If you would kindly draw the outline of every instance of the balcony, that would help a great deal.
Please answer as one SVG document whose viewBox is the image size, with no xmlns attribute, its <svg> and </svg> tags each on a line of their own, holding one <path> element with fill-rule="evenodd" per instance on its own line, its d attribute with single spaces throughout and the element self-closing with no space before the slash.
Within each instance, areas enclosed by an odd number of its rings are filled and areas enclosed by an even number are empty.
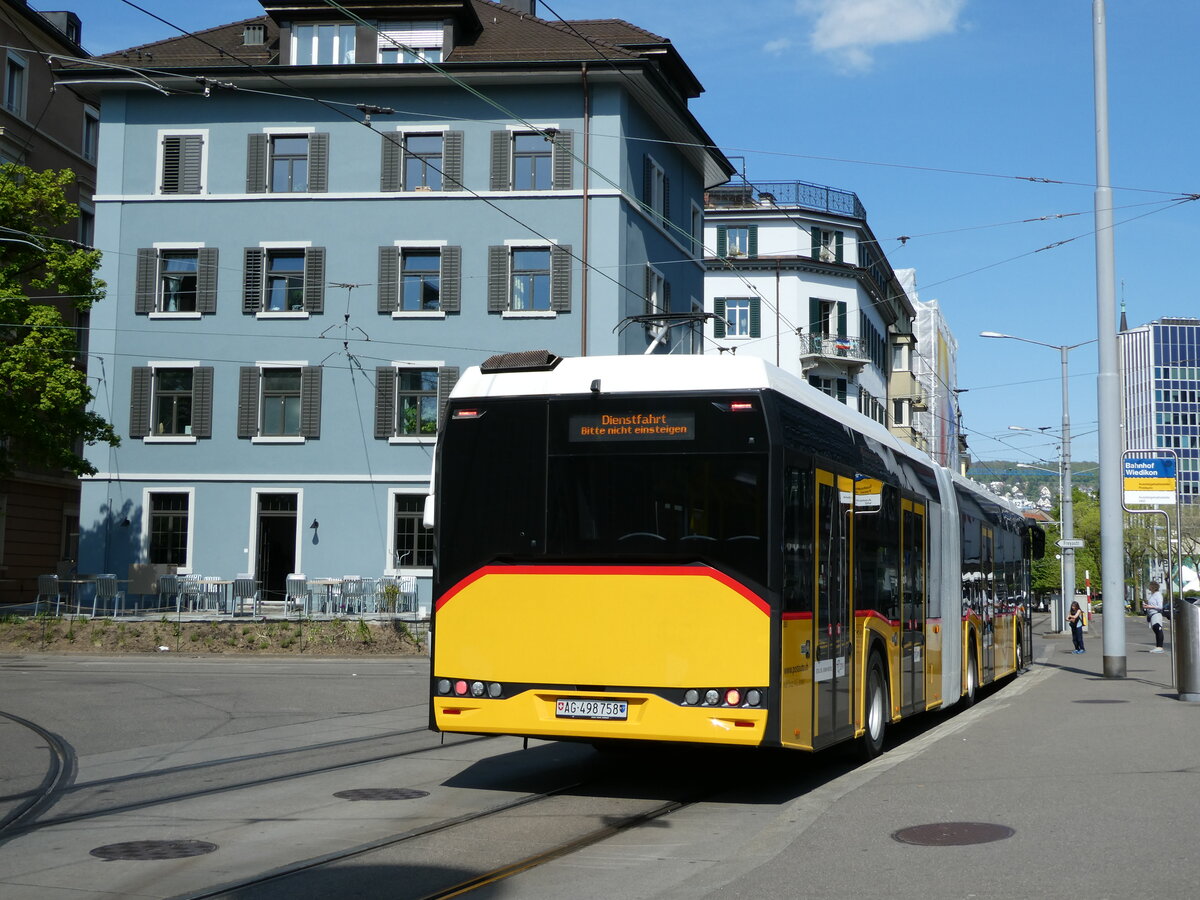
<svg viewBox="0 0 1200 900">
<path fill-rule="evenodd" d="M 829 361 L 856 370 L 868 364 L 871 360 L 866 345 L 863 339 L 815 334 L 800 334 L 800 360 L 811 362 Z"/>
<path fill-rule="evenodd" d="M 866 221 L 866 212 L 855 193 L 826 186 L 796 181 L 751 183 L 743 181 L 733 181 L 709 190 L 705 196 L 705 207 L 712 209 L 795 208 L 844 216 Z"/>
</svg>

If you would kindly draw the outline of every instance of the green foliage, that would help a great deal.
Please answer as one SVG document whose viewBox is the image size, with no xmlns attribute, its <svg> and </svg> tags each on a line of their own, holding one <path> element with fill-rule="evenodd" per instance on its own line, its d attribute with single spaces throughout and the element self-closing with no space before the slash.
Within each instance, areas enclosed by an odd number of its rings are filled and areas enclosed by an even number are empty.
<svg viewBox="0 0 1200 900">
<path fill-rule="evenodd" d="M 87 409 L 93 397 L 85 372 L 75 363 L 79 352 L 75 330 L 69 327 L 56 307 L 43 301 L 57 294 L 83 313 L 104 297 L 104 283 L 94 277 L 100 258 L 99 252 L 48 237 L 78 218 L 78 208 L 67 200 L 66 189 L 76 177 L 69 170 L 40 172 L 10 163 L 0 164 L 0 238 L 0 325 L 0 438 L 0 475 L 11 474 L 17 467 L 67 471 L 77 475 L 96 473 L 96 468 L 74 451 L 78 443 L 118 445 L 120 439 L 106 420 Z"/>
</svg>

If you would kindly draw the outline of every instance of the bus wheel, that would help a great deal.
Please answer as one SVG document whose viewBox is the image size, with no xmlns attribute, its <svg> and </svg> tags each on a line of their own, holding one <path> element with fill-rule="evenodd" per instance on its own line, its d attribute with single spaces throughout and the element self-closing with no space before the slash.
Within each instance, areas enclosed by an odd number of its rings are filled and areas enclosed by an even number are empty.
<svg viewBox="0 0 1200 900">
<path fill-rule="evenodd" d="M 867 761 L 875 758 L 882 752 L 888 719 L 888 702 L 885 677 L 878 655 L 872 654 L 866 681 L 864 713 L 865 730 L 858 742 L 858 754 L 862 760 Z"/>
<path fill-rule="evenodd" d="M 964 707 L 971 707 L 975 702 L 978 685 L 978 668 L 976 660 L 976 654 L 973 646 L 969 651 L 966 672 L 966 689 L 962 699 L 962 703 Z"/>
</svg>

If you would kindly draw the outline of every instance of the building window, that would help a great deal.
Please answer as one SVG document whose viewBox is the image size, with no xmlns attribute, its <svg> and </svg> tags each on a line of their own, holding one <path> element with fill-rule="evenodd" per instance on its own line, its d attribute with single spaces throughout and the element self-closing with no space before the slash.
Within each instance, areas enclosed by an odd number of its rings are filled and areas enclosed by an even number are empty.
<svg viewBox="0 0 1200 900">
<path fill-rule="evenodd" d="M 165 134 L 161 136 L 161 146 L 159 192 L 165 194 L 198 194 L 204 192 L 204 154 L 205 136 L 201 134 Z"/>
<path fill-rule="evenodd" d="M 443 138 L 441 134 L 432 135 L 406 134 L 403 140 L 403 189 L 408 191 L 423 190 L 437 191 L 442 189 Z"/>
<path fill-rule="evenodd" d="M 175 249 L 142 248 L 138 250 L 135 312 L 139 314 L 162 313 L 211 314 L 216 312 L 218 260 L 218 248 L 184 248 Z"/>
<path fill-rule="evenodd" d="M 379 439 L 404 438 L 435 438 L 450 391 L 458 379 L 459 369 L 431 363 L 426 365 L 400 366 L 381 366 L 376 369 L 375 437 Z"/>
<path fill-rule="evenodd" d="M 308 136 L 273 136 L 270 140 L 270 191 L 275 192 L 306 192 L 308 188 Z"/>
<path fill-rule="evenodd" d="M 292 65 L 347 65 L 355 63 L 356 26 L 352 24 L 298 24 L 293 27 L 292 36 Z"/>
<path fill-rule="evenodd" d="M 130 433 L 132 438 L 152 440 L 156 438 L 211 438 L 211 423 L 213 368 L 193 365 L 187 366 L 166 364 L 134 368 L 131 375 Z"/>
<path fill-rule="evenodd" d="M 182 369 L 156 369 L 154 373 L 154 433 L 158 435 L 190 435 L 192 430 L 193 371 L 190 367 Z"/>
<path fill-rule="evenodd" d="M 433 531 L 424 527 L 423 520 L 425 495 L 401 494 L 397 492 L 394 496 L 395 502 L 395 520 L 393 551 L 396 569 L 403 567 L 428 568 L 433 567 Z"/>
<path fill-rule="evenodd" d="M 293 311 L 303 310 L 305 254 L 303 250 L 267 250 L 264 281 L 263 311 L 268 312 Z"/>
<path fill-rule="evenodd" d="M 243 46 L 263 46 L 266 42 L 266 29 L 265 25 L 259 24 L 246 24 L 243 29 Z"/>
<path fill-rule="evenodd" d="M 198 250 L 162 251 L 159 264 L 159 286 L 156 308 L 156 312 L 197 312 L 197 299 Z"/>
<path fill-rule="evenodd" d="M 515 311 L 535 310 L 546 311 L 550 310 L 550 248 L 545 248 L 514 249 L 512 253 L 510 294 L 509 309 Z"/>
<path fill-rule="evenodd" d="M 892 372 L 911 372 L 911 361 L 910 346 L 906 343 L 895 343 L 892 348 Z"/>
<path fill-rule="evenodd" d="M 811 257 L 822 262 L 842 262 L 844 250 L 844 232 L 814 227 L 811 230 Z"/>
<path fill-rule="evenodd" d="M 242 367 L 240 375 L 238 421 L 238 438 L 319 438 L 320 431 L 322 369 L 318 366 L 265 365 Z"/>
<path fill-rule="evenodd" d="M 4 103 L 6 109 L 15 115 L 23 118 L 25 114 L 28 83 L 28 65 L 26 60 L 21 56 L 10 50 L 6 58 L 5 72 Z"/>
<path fill-rule="evenodd" d="M 78 239 L 81 244 L 88 248 L 94 247 L 95 231 L 95 213 L 93 207 L 81 204 L 79 208 L 79 218 Z"/>
<path fill-rule="evenodd" d="M 911 424 L 910 411 L 910 400 L 906 399 L 896 399 L 892 401 L 893 419 L 893 425 L 898 426 L 907 426 Z"/>
<path fill-rule="evenodd" d="M 425 62 L 438 63 L 443 61 L 442 51 L 444 30 L 442 22 L 391 22 L 379 24 L 378 33 L 378 61 L 383 64 L 408 64 Z"/>
<path fill-rule="evenodd" d="M 247 193 L 285 193 L 326 192 L 328 185 L 328 157 L 329 133 L 289 133 L 253 133 L 248 136 L 247 177 Z"/>
<path fill-rule="evenodd" d="M 714 337 L 761 338 L 761 299 L 757 297 L 744 297 L 742 298 L 718 298 L 714 300 Z"/>
<path fill-rule="evenodd" d="M 400 296 L 398 308 L 403 311 L 440 311 L 440 281 L 441 253 L 436 250 L 404 250 L 401 254 L 401 275 Z"/>
<path fill-rule="evenodd" d="M 324 248 L 264 248 L 246 248 L 243 293 L 243 312 L 247 314 L 263 314 L 298 313 L 323 314 L 325 253 Z"/>
<path fill-rule="evenodd" d="M 571 247 L 563 245 L 536 247 L 518 247 L 494 246 L 489 249 L 489 269 L 488 306 L 489 312 L 531 313 L 537 315 L 555 314 L 570 311 Z"/>
<path fill-rule="evenodd" d="M 645 288 L 645 315 L 654 315 L 669 312 L 669 286 L 666 282 L 664 276 L 651 266 L 647 264 Z"/>
<path fill-rule="evenodd" d="M 100 118 L 97 110 L 91 107 L 85 107 L 84 112 L 82 139 L 82 154 L 85 160 L 94 163 L 97 159 L 98 154 Z"/>
<path fill-rule="evenodd" d="M 726 228 L 727 250 L 726 255 L 730 257 L 743 257 L 749 255 L 749 244 L 750 228 L 746 226 L 734 226 Z"/>
<path fill-rule="evenodd" d="M 179 493 L 154 492 L 149 495 L 149 562 L 153 564 L 172 565 L 182 568 L 188 568 L 188 557 L 190 514 L 190 493 Z"/>
<path fill-rule="evenodd" d="M 810 375 L 808 380 L 811 385 L 827 395 L 832 397 L 840 402 L 845 403 L 847 395 L 848 381 L 844 378 L 836 378 Z"/>
<path fill-rule="evenodd" d="M 643 184 L 643 201 L 652 213 L 663 219 L 669 219 L 669 178 L 662 167 L 653 157 L 646 155 L 644 159 Z"/>
<path fill-rule="evenodd" d="M 492 139 L 491 189 L 499 191 L 514 190 L 565 190 L 573 187 L 573 133 L 550 126 L 537 126 L 540 130 L 535 132 L 507 131 L 493 131 Z"/>
<path fill-rule="evenodd" d="M 844 337 L 848 336 L 847 311 L 847 305 L 845 301 L 831 301 L 818 298 L 810 298 L 810 334 L 816 337 Z M 818 345 L 815 350 L 821 349 Z"/>
<path fill-rule="evenodd" d="M 260 434 L 264 436 L 295 436 L 300 434 L 301 384 L 301 373 L 299 369 L 270 369 L 262 372 L 262 418 Z"/>
<path fill-rule="evenodd" d="M 514 190 L 549 190 L 552 186 L 551 173 L 552 151 L 552 143 L 546 136 L 538 133 L 514 133 L 513 138 L 513 162 L 512 183 Z"/>
</svg>

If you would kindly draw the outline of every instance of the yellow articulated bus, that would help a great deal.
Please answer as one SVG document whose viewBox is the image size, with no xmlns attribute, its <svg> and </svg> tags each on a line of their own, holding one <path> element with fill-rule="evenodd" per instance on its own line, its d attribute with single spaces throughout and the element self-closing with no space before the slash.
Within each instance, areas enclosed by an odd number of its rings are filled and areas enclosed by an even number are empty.
<svg viewBox="0 0 1200 900">
<path fill-rule="evenodd" d="M 533 351 L 499 356 L 463 374 L 449 400 L 438 444 L 431 512 L 436 540 L 430 727 L 440 731 L 610 743 L 632 741 L 818 749 L 853 739 L 868 758 L 881 751 L 889 722 L 974 697 L 978 687 L 1017 672 L 1029 656 L 1029 561 L 1043 553 L 1045 535 L 999 499 L 936 465 L 882 427 L 763 360 L 727 356 L 643 356 L 563 358 Z"/>
</svg>

